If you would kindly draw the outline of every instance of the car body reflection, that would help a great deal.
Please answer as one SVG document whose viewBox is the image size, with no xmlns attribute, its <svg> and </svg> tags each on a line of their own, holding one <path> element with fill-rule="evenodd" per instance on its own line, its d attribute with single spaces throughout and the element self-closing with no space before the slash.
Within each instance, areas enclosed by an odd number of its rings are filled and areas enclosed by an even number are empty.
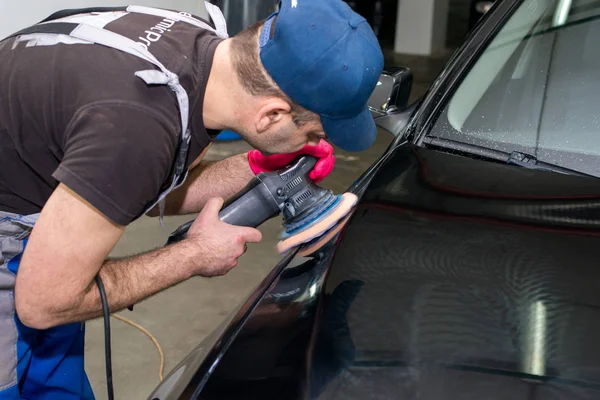
<svg viewBox="0 0 600 400">
<path fill-rule="evenodd" d="M 600 347 L 595 339 L 600 333 L 600 270 L 596 267 L 600 254 L 598 233 L 600 182 L 593 178 L 564 176 L 544 171 L 533 171 L 404 145 L 395 150 L 378 169 L 348 224 L 320 250 L 308 257 L 296 257 L 279 273 L 222 356 L 198 397 L 203 399 L 326 398 L 362 399 L 377 392 L 377 398 L 472 399 L 593 399 L 600 394 Z"/>
</svg>

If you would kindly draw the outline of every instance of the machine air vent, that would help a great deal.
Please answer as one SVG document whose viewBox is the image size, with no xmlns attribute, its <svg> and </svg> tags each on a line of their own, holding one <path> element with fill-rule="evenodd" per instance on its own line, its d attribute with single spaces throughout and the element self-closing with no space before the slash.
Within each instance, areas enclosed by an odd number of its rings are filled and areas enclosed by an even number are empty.
<svg viewBox="0 0 600 400">
<path fill-rule="evenodd" d="M 295 200 L 296 204 L 298 205 L 300 204 L 311 197 L 312 195 L 311 191 L 310 190 L 306 190 L 306 191 L 300 194 Z"/>
<path fill-rule="evenodd" d="M 298 185 L 302 183 L 302 179 L 301 177 L 297 177 L 286 185 L 287 189 L 290 190 L 292 189 Z"/>
</svg>

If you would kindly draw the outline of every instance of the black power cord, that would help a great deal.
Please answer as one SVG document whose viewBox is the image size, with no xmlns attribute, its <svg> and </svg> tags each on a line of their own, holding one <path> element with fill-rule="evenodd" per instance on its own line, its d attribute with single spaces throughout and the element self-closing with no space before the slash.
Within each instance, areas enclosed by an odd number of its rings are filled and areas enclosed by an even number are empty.
<svg viewBox="0 0 600 400">
<path fill-rule="evenodd" d="M 100 294 L 102 305 L 104 321 L 105 349 L 105 357 L 106 379 L 108 400 L 114 400 L 113 382 L 112 375 L 111 344 L 110 313 L 107 298 L 104 286 L 99 274 L 95 278 Z"/>
</svg>

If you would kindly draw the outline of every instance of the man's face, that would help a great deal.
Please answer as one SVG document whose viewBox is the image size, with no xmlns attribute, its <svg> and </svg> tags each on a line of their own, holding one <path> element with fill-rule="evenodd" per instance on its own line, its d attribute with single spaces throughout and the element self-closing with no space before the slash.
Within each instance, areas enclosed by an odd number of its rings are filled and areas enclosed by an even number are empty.
<svg viewBox="0 0 600 400">
<path fill-rule="evenodd" d="M 248 143 L 266 155 L 286 153 L 292 153 L 300 150 L 307 144 L 314 145 L 318 144 L 321 139 L 326 137 L 322 127 L 320 121 L 309 122 L 305 123 L 299 127 L 294 123 L 290 114 L 285 114 L 281 119 L 274 123 L 265 131 L 258 133 L 255 132 L 245 138 Z"/>
</svg>

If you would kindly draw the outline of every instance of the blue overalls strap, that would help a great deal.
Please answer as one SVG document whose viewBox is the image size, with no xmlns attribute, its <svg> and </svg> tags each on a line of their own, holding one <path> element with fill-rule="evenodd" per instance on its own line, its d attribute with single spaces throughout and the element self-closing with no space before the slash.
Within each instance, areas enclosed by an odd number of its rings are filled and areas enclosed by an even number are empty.
<svg viewBox="0 0 600 400">
<path fill-rule="evenodd" d="M 27 40 L 27 36 L 41 33 L 48 34 L 61 34 L 90 43 L 101 45 L 131 54 L 151 63 L 159 69 L 154 69 L 135 72 L 135 75 L 149 85 L 166 85 L 176 94 L 180 115 L 181 128 L 180 143 L 174 162 L 172 183 L 159 196 L 156 202 L 149 207 L 146 212 L 151 211 L 158 203 L 160 210 L 160 219 L 161 225 L 164 212 L 164 207 L 166 196 L 175 189 L 183 184 L 188 175 L 185 166 L 191 135 L 188 128 L 189 120 L 189 98 L 187 93 L 180 83 L 177 75 L 169 70 L 148 50 L 146 46 L 121 35 L 82 21 L 76 23 L 68 22 L 68 17 L 59 22 L 54 21 L 44 22 L 18 32 L 10 37 L 18 36 L 17 40 L 22 41 Z M 125 12 L 152 15 L 171 20 L 184 22 L 202 29 L 213 31 L 221 38 L 227 38 L 226 23 L 224 17 L 219 8 L 205 0 L 204 4 L 215 26 L 215 29 L 207 23 L 193 17 L 189 14 L 142 6 L 129 6 L 125 8 Z M 72 16 L 79 14 L 68 14 Z"/>
</svg>

